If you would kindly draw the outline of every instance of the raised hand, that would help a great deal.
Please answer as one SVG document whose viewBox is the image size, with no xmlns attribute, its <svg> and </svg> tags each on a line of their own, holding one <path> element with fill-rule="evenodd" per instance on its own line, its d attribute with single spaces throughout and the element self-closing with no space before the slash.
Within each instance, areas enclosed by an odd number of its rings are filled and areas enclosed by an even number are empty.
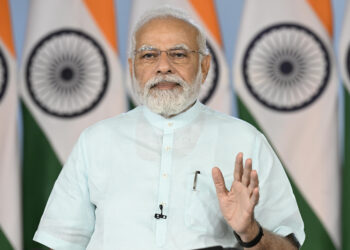
<svg viewBox="0 0 350 250">
<path fill-rule="evenodd" d="M 234 173 L 234 180 L 229 191 L 227 190 L 222 173 L 218 167 L 214 167 L 212 170 L 212 175 L 216 189 L 216 191 L 222 213 L 227 222 L 232 228 L 237 233 L 245 238 L 249 238 L 250 235 L 256 235 L 258 231 L 258 227 L 254 218 L 254 209 L 258 202 L 259 198 L 258 176 L 256 171 L 252 169 L 252 160 L 248 158 L 245 162 L 245 166 L 243 168 L 243 154 L 239 153 L 236 157 Z"/>
</svg>

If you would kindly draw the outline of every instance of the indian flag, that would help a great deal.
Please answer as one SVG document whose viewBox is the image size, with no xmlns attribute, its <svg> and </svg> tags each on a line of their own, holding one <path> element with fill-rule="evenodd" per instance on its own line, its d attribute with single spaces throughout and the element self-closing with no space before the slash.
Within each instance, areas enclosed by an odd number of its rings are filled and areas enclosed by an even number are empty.
<svg viewBox="0 0 350 250">
<path fill-rule="evenodd" d="M 349 213 L 350 209 L 350 185 L 349 181 L 350 177 L 350 31 L 350 2 L 347 1 L 343 26 L 343 28 L 340 40 L 339 53 L 339 64 L 341 71 L 342 76 L 342 80 L 344 84 L 344 109 L 345 113 L 344 116 L 344 129 L 344 150 L 343 167 L 342 171 L 343 175 L 343 186 L 342 193 L 343 191 L 342 200 L 343 203 L 342 208 L 342 223 L 343 249 L 350 249 L 350 237 L 349 239 L 350 231 L 350 217 Z"/>
<path fill-rule="evenodd" d="M 206 80 L 201 89 L 199 100 L 203 103 L 218 111 L 229 114 L 231 114 L 231 91 L 229 83 L 228 68 L 223 52 L 223 45 L 220 32 L 220 28 L 215 7 L 215 2 L 212 0 L 151 0 L 147 1 L 141 0 L 134 0 L 132 6 L 131 21 L 130 25 L 131 31 L 140 17 L 146 11 L 166 5 L 180 9 L 188 13 L 190 17 L 196 21 L 205 30 L 207 37 L 207 44 L 212 57 L 210 70 Z M 128 71 L 127 73 L 128 78 L 127 82 L 129 93 L 134 103 L 138 103 L 132 90 L 130 77 Z"/>
<path fill-rule="evenodd" d="M 337 76 L 332 48 L 332 23 L 331 2 L 327 0 L 264 0 L 258 1 L 246 0 L 237 47 L 234 69 L 234 87 L 238 95 L 240 116 L 259 127 L 268 138 L 275 149 L 289 174 L 305 225 L 306 239 L 303 249 L 328 250 L 340 248 L 340 177 L 339 173 L 340 169 L 338 137 Z"/>
<path fill-rule="evenodd" d="M 27 34 L 22 63 L 20 88 L 22 99 L 24 135 L 23 144 L 23 191 L 24 245 L 25 249 L 38 249 L 39 245 L 33 242 L 32 238 L 36 229 L 53 185 L 76 140 L 83 129 L 98 121 L 118 114 L 126 110 L 125 94 L 122 87 L 122 72 L 117 53 L 117 43 L 114 8 L 113 0 L 38 0 L 30 2 L 30 7 L 28 21 Z"/>
<path fill-rule="evenodd" d="M 22 249 L 22 241 L 20 193 L 20 178 L 19 159 L 20 157 L 17 130 L 17 108 L 18 101 L 16 75 L 16 59 L 11 27 L 10 10 L 8 0 L 0 0 L 0 83 L 0 249 L 4 250 L 17 249 Z"/>
</svg>

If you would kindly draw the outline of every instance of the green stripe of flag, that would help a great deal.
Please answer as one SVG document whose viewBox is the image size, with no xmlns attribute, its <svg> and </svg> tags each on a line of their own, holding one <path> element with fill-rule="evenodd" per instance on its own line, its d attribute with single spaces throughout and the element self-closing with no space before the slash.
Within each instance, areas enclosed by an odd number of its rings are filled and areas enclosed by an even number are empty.
<svg viewBox="0 0 350 250">
<path fill-rule="evenodd" d="M 302 248 L 302 250 L 334 250 L 336 249 L 330 238 L 323 225 L 317 216 L 313 211 L 299 190 L 294 183 L 290 176 L 288 175 L 290 181 L 297 201 L 300 212 L 304 222 L 306 238 Z M 256 121 L 239 97 L 237 97 L 238 107 L 239 114 L 240 118 L 248 122 L 254 126 L 260 131 L 263 132 Z M 280 159 L 283 164 L 283 159 L 280 158 Z M 265 135 L 267 139 L 268 139 L 268 135 Z M 288 173 L 287 169 L 284 170 L 289 174 Z M 270 143 L 272 147 L 274 146 Z"/>
<path fill-rule="evenodd" d="M 23 225 L 24 249 L 27 250 L 48 249 L 32 240 L 45 207 L 48 197 L 61 169 L 61 165 L 51 146 L 45 136 L 43 132 L 34 119 L 24 104 L 22 102 L 23 122 L 23 188 Z"/>
<path fill-rule="evenodd" d="M 350 250 L 350 217 L 349 213 L 350 209 L 350 181 L 349 183 L 350 177 L 350 95 L 346 88 L 344 90 L 344 113 L 345 111 L 344 120 L 345 123 L 344 128 L 345 128 L 344 135 L 344 154 L 343 175 L 342 203 L 343 201 L 342 208 L 342 226 L 343 250 Z"/>
<path fill-rule="evenodd" d="M 12 250 L 14 249 L 3 232 L 1 228 L 0 229 L 0 249 L 3 250 Z"/>
</svg>

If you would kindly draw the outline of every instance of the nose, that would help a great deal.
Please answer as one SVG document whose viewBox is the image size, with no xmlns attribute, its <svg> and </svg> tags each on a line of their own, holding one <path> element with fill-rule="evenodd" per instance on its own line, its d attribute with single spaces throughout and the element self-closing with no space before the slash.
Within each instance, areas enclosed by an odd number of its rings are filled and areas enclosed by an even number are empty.
<svg viewBox="0 0 350 250">
<path fill-rule="evenodd" d="M 159 60 L 157 66 L 157 74 L 166 74 L 173 73 L 173 68 L 171 62 L 170 62 L 166 52 L 164 51 L 163 50 L 159 56 Z"/>
</svg>

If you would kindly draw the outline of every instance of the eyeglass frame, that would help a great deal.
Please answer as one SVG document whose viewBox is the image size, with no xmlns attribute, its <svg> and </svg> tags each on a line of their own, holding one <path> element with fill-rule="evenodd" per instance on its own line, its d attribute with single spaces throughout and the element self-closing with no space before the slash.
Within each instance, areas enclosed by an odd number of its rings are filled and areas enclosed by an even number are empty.
<svg viewBox="0 0 350 250">
<path fill-rule="evenodd" d="M 207 55 L 203 52 L 198 50 L 192 50 L 186 47 L 188 46 L 184 45 L 181 44 L 169 49 L 165 50 L 161 50 L 152 46 L 144 45 L 140 48 L 136 50 L 134 50 L 134 58 L 136 62 L 136 55 L 141 52 L 146 51 L 150 51 L 157 52 L 157 59 L 153 62 L 151 63 L 155 63 L 159 62 L 161 53 L 164 52 L 166 53 L 167 57 L 171 63 L 178 65 L 182 63 L 176 63 L 171 59 L 172 57 L 168 54 L 172 51 L 179 50 L 184 50 L 188 53 L 197 53 L 201 56 L 205 56 Z"/>
</svg>

